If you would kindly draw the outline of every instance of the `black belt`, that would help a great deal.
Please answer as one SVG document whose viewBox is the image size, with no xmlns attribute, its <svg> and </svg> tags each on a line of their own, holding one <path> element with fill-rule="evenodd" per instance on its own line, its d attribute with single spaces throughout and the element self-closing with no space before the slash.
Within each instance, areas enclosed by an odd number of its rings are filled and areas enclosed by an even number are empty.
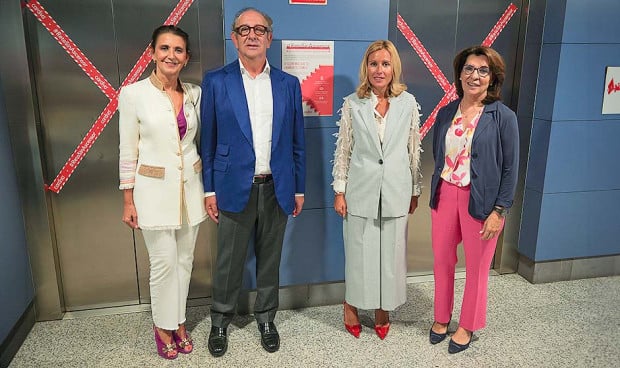
<svg viewBox="0 0 620 368">
<path fill-rule="evenodd" d="M 274 179 L 273 178 L 272 174 L 265 174 L 263 175 L 254 175 L 252 183 L 255 184 L 262 184 L 270 182 Z"/>
</svg>

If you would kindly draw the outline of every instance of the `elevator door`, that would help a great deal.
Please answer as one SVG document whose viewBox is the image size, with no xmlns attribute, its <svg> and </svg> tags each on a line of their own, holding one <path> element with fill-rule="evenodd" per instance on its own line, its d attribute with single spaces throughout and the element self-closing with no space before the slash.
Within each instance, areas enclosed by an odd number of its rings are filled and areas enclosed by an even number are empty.
<svg viewBox="0 0 620 368">
<path fill-rule="evenodd" d="M 133 231 L 120 222 L 123 207 L 122 192 L 118 190 L 118 116 L 115 115 L 59 194 L 50 194 L 50 198 L 65 307 L 67 311 L 134 304 L 149 301 L 148 286 L 148 259 L 140 231 Z M 42 152 L 47 184 L 51 182 L 109 101 L 31 13 L 24 12 L 40 116 Z M 43 6 L 114 88 L 118 88 L 149 42 L 153 29 L 162 24 L 177 4 L 177 0 L 152 0 L 130 1 L 112 0 L 50 1 L 40 0 Z M 192 58 L 181 76 L 182 80 L 199 84 L 203 70 L 222 65 L 223 57 L 221 2 L 194 1 L 178 25 L 191 35 Z M 214 229 L 205 224 L 201 228 L 197 244 L 190 293 L 191 298 L 208 297 L 210 292 L 210 268 Z M 150 66 L 140 78 L 145 78 L 152 71 Z"/>
<path fill-rule="evenodd" d="M 415 1 L 400 0 L 391 2 L 391 10 L 400 14 L 437 64 L 450 83 L 454 81 L 452 62 L 456 53 L 465 48 L 482 42 L 511 3 L 517 6 L 517 11 L 502 31 L 492 46 L 504 57 L 506 64 L 506 75 L 502 92 L 502 101 L 515 111 L 517 94 L 513 94 L 520 24 L 523 1 L 491 0 L 455 0 Z M 408 91 L 415 95 L 422 109 L 422 124 L 445 94 L 408 41 L 396 27 L 396 13 L 391 16 L 389 38 L 395 43 L 402 61 L 404 82 L 408 85 Z M 408 271 L 410 275 L 432 274 L 433 258 L 431 240 L 431 217 L 429 205 L 430 188 L 424 187 L 419 200 L 418 208 L 409 220 L 408 259 Z M 432 154 L 432 144 L 433 134 L 432 129 L 422 142 L 422 172 L 424 185 L 430 182 L 434 166 Z M 458 267 L 464 267 L 464 257 L 462 247 L 458 247 Z"/>
</svg>

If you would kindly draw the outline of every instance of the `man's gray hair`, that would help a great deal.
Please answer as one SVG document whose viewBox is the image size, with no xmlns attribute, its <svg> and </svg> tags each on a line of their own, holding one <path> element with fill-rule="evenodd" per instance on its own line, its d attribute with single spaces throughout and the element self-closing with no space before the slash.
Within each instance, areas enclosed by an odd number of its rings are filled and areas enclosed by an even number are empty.
<svg viewBox="0 0 620 368">
<path fill-rule="evenodd" d="M 273 31 L 273 21 L 271 17 L 269 15 L 262 11 L 256 8 L 252 7 L 247 7 L 240 10 L 235 14 L 232 25 L 232 31 L 236 31 L 235 30 L 237 26 L 237 22 L 241 15 L 246 12 L 249 11 L 253 11 L 258 13 L 265 19 L 267 23 L 268 29 L 270 32 Z"/>
</svg>

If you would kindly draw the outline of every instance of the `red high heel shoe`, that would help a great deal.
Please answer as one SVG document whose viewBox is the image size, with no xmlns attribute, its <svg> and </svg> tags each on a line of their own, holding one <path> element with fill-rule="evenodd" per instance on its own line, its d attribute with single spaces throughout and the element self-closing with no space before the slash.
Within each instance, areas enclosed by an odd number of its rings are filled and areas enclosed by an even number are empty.
<svg viewBox="0 0 620 368">
<path fill-rule="evenodd" d="M 359 338 L 361 333 L 362 327 L 363 326 L 359 323 L 355 325 L 348 325 L 345 321 L 344 325 L 346 330 L 352 335 L 356 338 Z M 349 303 L 344 302 L 343 305 L 344 310 L 348 304 Z"/>
<path fill-rule="evenodd" d="M 381 340 L 385 339 L 389 331 L 391 323 L 387 323 L 386 325 L 375 325 L 374 328 L 377 335 Z"/>
<path fill-rule="evenodd" d="M 377 335 L 381 340 L 385 339 L 389 331 L 390 326 L 389 317 L 389 312 L 379 309 L 375 311 L 375 324 L 374 328 Z M 385 313 L 386 318 L 377 318 L 378 316 L 377 315 L 380 310 L 381 313 Z M 383 324 L 377 324 L 377 320 L 379 320 L 383 321 L 387 320 L 387 323 Z"/>
<path fill-rule="evenodd" d="M 153 326 L 154 335 L 158 354 L 163 358 L 169 360 L 175 360 L 178 356 L 178 352 L 177 347 L 174 341 L 169 344 L 164 343 L 159 335 L 157 328 Z"/>
</svg>

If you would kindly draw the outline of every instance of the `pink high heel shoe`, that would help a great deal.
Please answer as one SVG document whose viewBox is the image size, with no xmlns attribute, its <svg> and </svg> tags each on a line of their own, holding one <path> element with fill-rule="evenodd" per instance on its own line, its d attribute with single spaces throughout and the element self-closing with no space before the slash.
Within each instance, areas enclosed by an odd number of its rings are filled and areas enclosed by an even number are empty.
<svg viewBox="0 0 620 368">
<path fill-rule="evenodd" d="M 157 328 L 153 326 L 154 335 L 157 349 L 158 355 L 165 359 L 170 360 L 175 360 L 178 356 L 178 352 L 176 344 L 174 341 L 169 344 L 164 343 L 158 333 Z"/>
<path fill-rule="evenodd" d="M 185 338 L 181 338 L 176 332 L 177 331 L 173 331 L 173 338 L 178 348 L 178 352 L 180 353 L 187 354 L 191 353 L 193 350 L 193 341 L 187 331 L 185 333 L 186 337 Z"/>
</svg>

